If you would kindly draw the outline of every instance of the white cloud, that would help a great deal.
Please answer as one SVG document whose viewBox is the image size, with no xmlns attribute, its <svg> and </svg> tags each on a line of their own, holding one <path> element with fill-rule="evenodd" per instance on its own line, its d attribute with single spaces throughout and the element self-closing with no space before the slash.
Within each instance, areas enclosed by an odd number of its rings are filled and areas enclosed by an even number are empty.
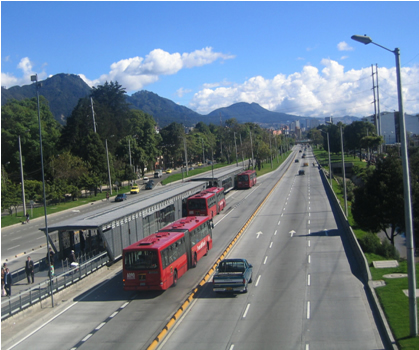
<svg viewBox="0 0 419 350">
<path fill-rule="evenodd" d="M 47 74 L 43 71 L 39 73 L 33 72 L 33 64 L 28 57 L 23 57 L 20 61 L 17 66 L 18 69 L 22 71 L 23 76 L 18 78 L 13 75 L 9 73 L 5 73 L 1 72 L 1 86 L 6 86 L 7 88 L 18 85 L 27 85 L 31 83 L 31 78 L 30 80 L 31 75 L 38 74 L 38 80 L 42 80 L 46 78 Z"/>
<path fill-rule="evenodd" d="M 190 93 L 191 92 L 193 91 L 189 89 L 180 88 L 180 90 L 179 88 L 176 92 L 176 95 L 181 98 L 186 94 Z"/>
<path fill-rule="evenodd" d="M 354 48 L 350 46 L 344 41 L 339 43 L 338 43 L 337 47 L 339 51 L 352 51 L 353 49 Z"/>
<path fill-rule="evenodd" d="M 208 47 L 189 53 L 169 53 L 161 49 L 156 49 L 150 52 L 145 58 L 139 57 L 135 57 L 121 60 L 112 64 L 110 72 L 101 76 L 97 79 L 93 80 L 89 80 L 86 76 L 80 74 L 83 80 L 91 86 L 104 83 L 106 81 L 116 81 L 129 91 L 136 91 L 141 89 L 145 86 L 158 81 L 160 76 L 165 75 L 172 75 L 178 73 L 181 69 L 197 67 L 212 63 L 217 60 L 223 60 L 235 58 L 234 56 L 228 55 L 213 51 L 212 47 Z"/>
<path fill-rule="evenodd" d="M 226 107 L 239 102 L 257 103 L 268 110 L 300 115 L 316 117 L 331 115 L 352 115 L 362 117 L 373 113 L 373 101 L 371 75 L 370 67 L 359 70 L 344 71 L 344 66 L 330 59 L 322 59 L 321 64 L 325 67 L 320 71 L 315 66 L 307 65 L 301 71 L 288 75 L 278 74 L 272 79 L 267 79 L 261 76 L 252 77 L 243 83 L 230 86 L 220 86 L 213 88 L 209 88 L 209 84 L 200 91 L 196 93 L 188 106 L 201 114 L 206 114 L 218 108 Z M 380 105 L 382 111 L 398 110 L 397 103 L 396 74 L 395 68 L 384 68 L 378 68 L 380 89 Z M 419 113 L 419 101 L 417 97 L 419 93 L 419 66 L 402 68 L 403 91 L 405 104 L 406 113 Z"/>
</svg>

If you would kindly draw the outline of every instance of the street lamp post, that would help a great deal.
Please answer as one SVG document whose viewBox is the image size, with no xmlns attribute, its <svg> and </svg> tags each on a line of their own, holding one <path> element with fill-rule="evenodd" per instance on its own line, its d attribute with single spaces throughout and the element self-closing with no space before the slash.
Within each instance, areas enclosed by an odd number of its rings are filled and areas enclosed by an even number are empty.
<svg viewBox="0 0 419 350">
<path fill-rule="evenodd" d="M 326 133 L 327 135 L 328 154 L 329 166 L 329 174 L 330 182 L 330 186 L 332 186 L 332 172 L 331 165 L 330 148 L 329 137 L 329 133 L 322 130 L 319 130 L 323 133 Z"/>
<path fill-rule="evenodd" d="M 344 192 L 344 196 L 345 214 L 347 218 L 348 216 L 348 210 L 347 199 L 346 180 L 345 167 L 344 152 L 343 137 L 342 128 L 342 124 L 340 124 L 340 128 L 341 144 L 342 162 L 342 172 L 343 180 Z"/>
<path fill-rule="evenodd" d="M 23 211 L 23 215 L 25 218 L 26 214 L 26 206 L 25 193 L 24 184 L 23 165 L 22 157 L 21 140 L 20 135 L 18 136 L 19 150 L 20 167 L 21 177 L 21 183 L 22 195 Z"/>
<path fill-rule="evenodd" d="M 42 138 L 42 134 L 40 114 L 39 97 L 39 88 L 42 83 L 38 83 L 37 74 L 31 76 L 31 81 L 36 83 L 37 101 L 38 122 L 39 126 L 40 151 L 41 161 L 42 182 L 43 186 L 43 201 L 44 207 L 45 225 L 45 229 L 47 244 L 47 254 L 49 254 L 49 240 L 48 221 L 47 217 L 46 198 L 45 183 L 44 168 L 43 157 Z M 52 277 L 50 272 L 48 273 L 49 279 L 49 283 L 51 298 L 52 307 L 54 307 L 54 302 L 52 288 Z"/>
<path fill-rule="evenodd" d="M 406 134 L 405 119 L 403 104 L 401 76 L 400 55 L 399 47 L 391 50 L 372 41 L 371 37 L 359 35 L 353 35 L 351 38 L 366 45 L 371 43 L 393 53 L 396 61 L 397 83 L 398 96 L 399 114 L 400 134 L 403 172 L 404 202 L 405 221 L 406 231 L 406 245 L 408 268 L 408 283 L 409 305 L 410 329 L 410 335 L 415 338 L 418 334 L 417 310 L 416 293 L 416 277 L 414 255 L 414 248 L 412 216 L 411 195 L 410 186 L 409 163 L 408 159 Z"/>
</svg>

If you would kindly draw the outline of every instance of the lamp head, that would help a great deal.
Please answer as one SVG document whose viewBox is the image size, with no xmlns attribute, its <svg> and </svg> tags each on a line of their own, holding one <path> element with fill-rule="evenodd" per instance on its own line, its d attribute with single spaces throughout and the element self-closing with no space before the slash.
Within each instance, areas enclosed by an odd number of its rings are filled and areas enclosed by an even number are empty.
<svg viewBox="0 0 419 350">
<path fill-rule="evenodd" d="M 37 80 L 37 74 L 31 76 L 31 80 L 32 82 L 36 82 Z"/>
<path fill-rule="evenodd" d="M 365 35 L 364 36 L 360 35 L 354 35 L 350 38 L 361 43 L 366 44 L 372 43 L 372 39 L 369 37 Z"/>
</svg>

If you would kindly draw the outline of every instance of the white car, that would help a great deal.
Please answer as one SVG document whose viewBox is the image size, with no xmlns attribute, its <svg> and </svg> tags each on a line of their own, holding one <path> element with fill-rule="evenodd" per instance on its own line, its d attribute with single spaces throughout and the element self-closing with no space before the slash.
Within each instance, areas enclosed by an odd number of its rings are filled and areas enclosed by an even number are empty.
<svg viewBox="0 0 419 350">
<path fill-rule="evenodd" d="M 149 178 L 145 176 L 143 178 L 143 183 L 145 184 L 149 182 Z"/>
</svg>

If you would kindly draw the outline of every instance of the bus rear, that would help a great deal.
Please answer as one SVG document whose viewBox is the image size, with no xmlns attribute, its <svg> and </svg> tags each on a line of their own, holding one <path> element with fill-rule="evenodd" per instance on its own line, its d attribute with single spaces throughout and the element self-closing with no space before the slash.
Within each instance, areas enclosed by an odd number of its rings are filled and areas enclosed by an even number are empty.
<svg viewBox="0 0 419 350">
<path fill-rule="evenodd" d="M 255 170 L 248 170 L 244 172 L 237 175 L 237 188 L 250 188 L 256 185 L 257 179 Z"/>
<path fill-rule="evenodd" d="M 131 245 L 123 250 L 123 278 L 124 290 L 165 290 L 177 282 L 177 279 L 187 271 L 187 267 L 186 244 L 183 232 L 178 232 L 168 233 L 157 233 L 149 236 Z"/>
<path fill-rule="evenodd" d="M 188 198 L 187 203 L 187 216 L 207 216 L 214 217 L 217 213 L 217 203 L 216 198 L 214 193 L 205 190 Z"/>
</svg>

